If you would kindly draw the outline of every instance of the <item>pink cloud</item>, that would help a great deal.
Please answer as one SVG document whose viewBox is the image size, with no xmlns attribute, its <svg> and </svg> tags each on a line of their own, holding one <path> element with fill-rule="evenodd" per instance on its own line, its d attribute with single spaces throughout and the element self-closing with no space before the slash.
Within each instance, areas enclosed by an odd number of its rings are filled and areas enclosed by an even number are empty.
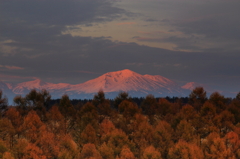
<svg viewBox="0 0 240 159">
<path fill-rule="evenodd" d="M 24 68 L 16 66 L 2 65 L 0 65 L 1 68 L 5 68 L 11 70 L 20 70 L 24 69 Z"/>
<path fill-rule="evenodd" d="M 132 25 L 137 23 L 135 22 L 124 22 L 120 23 L 115 24 L 117 25 Z"/>
</svg>

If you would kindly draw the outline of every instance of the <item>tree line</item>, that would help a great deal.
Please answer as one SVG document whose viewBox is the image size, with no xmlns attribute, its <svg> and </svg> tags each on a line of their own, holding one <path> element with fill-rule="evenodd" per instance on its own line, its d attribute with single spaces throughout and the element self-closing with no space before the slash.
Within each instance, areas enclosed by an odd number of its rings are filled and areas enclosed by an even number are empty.
<svg viewBox="0 0 240 159">
<path fill-rule="evenodd" d="M 9 159 L 176 159 L 180 158 L 187 159 L 236 159 L 240 158 L 240 93 L 237 94 L 236 98 L 230 100 L 217 92 L 212 93 L 208 99 L 205 90 L 201 87 L 196 87 L 190 94 L 188 98 L 183 102 L 185 98 L 177 98 L 173 100 L 169 98 L 156 98 L 151 94 L 140 100 L 135 98 L 131 98 L 128 93 L 122 92 L 113 100 L 106 99 L 104 92 L 100 90 L 91 100 L 86 100 L 82 102 L 74 102 L 70 100 L 68 95 L 64 95 L 52 105 L 51 96 L 47 90 L 32 90 L 25 96 L 16 96 L 14 99 L 14 106 L 8 106 L 7 99 L 0 90 L 0 158 Z"/>
</svg>

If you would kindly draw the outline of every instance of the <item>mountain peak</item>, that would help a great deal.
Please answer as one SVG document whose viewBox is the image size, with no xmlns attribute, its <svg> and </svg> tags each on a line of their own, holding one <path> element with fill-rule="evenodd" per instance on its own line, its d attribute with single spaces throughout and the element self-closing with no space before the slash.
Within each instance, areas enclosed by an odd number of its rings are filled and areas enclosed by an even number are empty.
<svg viewBox="0 0 240 159">
<path fill-rule="evenodd" d="M 197 87 L 202 87 L 205 85 L 194 82 L 188 82 L 190 83 L 186 83 L 184 86 L 180 87 L 184 89 L 192 90 Z"/>
<path fill-rule="evenodd" d="M 128 69 L 123 69 L 125 70 L 116 71 L 118 72 L 131 73 L 132 73 L 134 72 Z"/>
<path fill-rule="evenodd" d="M 113 78 L 123 79 L 128 78 L 130 77 L 139 75 L 139 74 L 128 69 L 126 69 L 122 70 L 113 72 L 109 72 L 101 76 L 101 77 L 108 78 L 115 77 Z"/>
<path fill-rule="evenodd" d="M 128 69 L 123 69 L 125 70 L 122 70 L 114 72 L 108 72 L 111 73 L 116 73 L 127 74 L 131 75 L 129 74 L 135 73 L 135 72 Z"/>
<path fill-rule="evenodd" d="M 32 81 L 26 82 L 29 84 L 37 86 L 42 86 L 48 84 L 46 82 L 42 81 L 43 80 L 36 78 L 38 79 L 36 79 Z"/>
</svg>

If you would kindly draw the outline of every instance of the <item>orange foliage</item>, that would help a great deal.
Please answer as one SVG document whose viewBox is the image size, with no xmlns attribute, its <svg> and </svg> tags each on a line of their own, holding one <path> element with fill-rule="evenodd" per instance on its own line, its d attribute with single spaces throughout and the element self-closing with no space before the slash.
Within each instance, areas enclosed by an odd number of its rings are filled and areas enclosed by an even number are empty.
<svg viewBox="0 0 240 159">
<path fill-rule="evenodd" d="M 30 143 L 29 142 L 24 151 L 23 159 L 46 159 L 46 156 L 44 155 L 42 150 L 34 144 Z"/>
<path fill-rule="evenodd" d="M 204 156 L 202 151 L 197 145 L 192 143 L 188 143 L 183 140 L 179 140 L 173 147 L 169 149 L 168 158 L 171 159 L 183 158 L 184 159 L 204 159 Z"/>
<path fill-rule="evenodd" d="M 97 150 L 94 144 L 89 143 L 84 145 L 82 150 L 80 154 L 80 158 L 83 159 L 102 159 L 101 155 L 100 154 Z"/>
<path fill-rule="evenodd" d="M 160 152 L 159 152 L 152 146 L 148 146 L 150 147 L 145 148 L 143 152 L 143 154 L 141 158 L 142 159 L 162 159 Z"/>
<path fill-rule="evenodd" d="M 23 132 L 26 138 L 30 140 L 30 141 L 34 143 L 35 142 L 36 142 L 39 137 L 40 139 L 40 129 L 42 130 L 46 129 L 46 128 L 45 124 L 41 121 L 39 117 L 34 110 L 31 110 L 24 119 L 24 122 L 21 128 L 21 129 Z"/>
<path fill-rule="evenodd" d="M 95 129 L 89 124 L 88 124 L 81 134 L 81 141 L 79 141 L 83 144 L 91 143 L 96 145 L 98 142 L 98 138 L 97 138 Z"/>
<path fill-rule="evenodd" d="M 127 146 L 124 146 L 122 149 L 121 153 L 120 154 L 119 159 L 135 159 L 135 157 L 133 153 L 131 151 Z"/>
</svg>

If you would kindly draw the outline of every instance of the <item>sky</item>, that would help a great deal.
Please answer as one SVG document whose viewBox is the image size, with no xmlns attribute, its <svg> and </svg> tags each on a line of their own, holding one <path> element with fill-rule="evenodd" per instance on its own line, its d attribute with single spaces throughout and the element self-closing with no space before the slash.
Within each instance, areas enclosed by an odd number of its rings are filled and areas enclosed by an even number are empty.
<svg viewBox="0 0 240 159">
<path fill-rule="evenodd" d="M 16 83 L 33 80 L 38 78 L 46 82 L 78 84 L 97 77 L 108 72 L 129 69 L 141 74 L 160 75 L 170 79 L 181 85 L 191 82 L 204 84 L 216 90 L 236 93 L 240 91 L 240 19 L 240 0 L 196 0 L 0 0 L 0 80 L 4 82 Z"/>
</svg>

